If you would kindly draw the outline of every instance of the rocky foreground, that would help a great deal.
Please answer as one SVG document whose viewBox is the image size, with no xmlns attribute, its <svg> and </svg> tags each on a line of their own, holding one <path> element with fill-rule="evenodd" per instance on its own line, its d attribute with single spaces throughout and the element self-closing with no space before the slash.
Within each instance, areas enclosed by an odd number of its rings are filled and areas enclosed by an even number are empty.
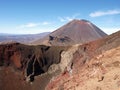
<svg viewBox="0 0 120 90">
<path fill-rule="evenodd" d="M 120 88 L 120 45 L 119 47 L 106 51 L 101 54 L 96 56 L 93 58 L 83 66 L 83 65 L 75 67 L 73 65 L 73 71 L 67 71 L 52 79 L 50 83 L 47 85 L 46 90 L 119 90 Z M 75 69 L 75 68 L 77 68 L 77 72 Z M 78 63 L 79 62 L 75 63 L 78 64 Z"/>
<path fill-rule="evenodd" d="M 120 31 L 116 33 L 104 38 L 81 45 L 78 44 L 76 45 L 64 47 L 58 46 L 45 46 L 41 45 L 35 46 L 29 46 L 18 43 L 9 43 L 1 44 L 0 47 L 0 89 L 3 90 L 56 90 L 119 90 L 120 86 L 120 71 L 120 64 L 119 66 L 120 60 Z"/>
</svg>

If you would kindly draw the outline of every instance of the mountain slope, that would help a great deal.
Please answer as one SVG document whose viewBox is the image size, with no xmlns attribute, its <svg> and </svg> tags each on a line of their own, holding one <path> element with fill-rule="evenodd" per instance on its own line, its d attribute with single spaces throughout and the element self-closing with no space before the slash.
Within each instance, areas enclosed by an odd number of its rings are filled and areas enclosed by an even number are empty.
<svg viewBox="0 0 120 90">
<path fill-rule="evenodd" d="M 120 36 L 120 31 L 117 32 L 107 37 L 81 45 L 77 45 L 71 46 L 73 47 L 63 53 L 61 60 L 63 72 L 64 73 L 62 73 L 56 77 L 53 78 L 46 88 L 46 90 L 60 90 L 58 89 L 67 90 L 119 90 L 120 86 L 119 80 L 120 76 L 119 77 L 120 64 L 119 66 L 120 58 Z M 61 64 L 60 65 L 61 67 Z"/>
<path fill-rule="evenodd" d="M 51 33 L 49 35 L 42 39 L 35 42 L 36 44 L 40 44 L 55 45 L 69 45 L 76 44 L 80 43 L 78 44 L 83 44 L 83 43 L 95 40 L 103 37 L 107 35 L 108 34 L 106 34 L 96 26 L 90 22 L 86 20 L 76 20 L 76 19 L 72 21 L 58 29 Z"/>
<path fill-rule="evenodd" d="M 61 90 L 59 89 L 66 90 L 119 90 L 120 86 L 120 51 L 120 46 L 113 49 L 109 50 L 105 52 L 100 55 L 97 56 L 92 59 L 91 59 L 89 63 L 83 67 L 82 68 L 79 72 L 75 73 L 76 74 L 66 72 L 66 73 L 61 75 L 57 77 L 54 77 L 57 79 L 52 79 L 52 80 L 46 89 L 47 90 Z"/>
</svg>

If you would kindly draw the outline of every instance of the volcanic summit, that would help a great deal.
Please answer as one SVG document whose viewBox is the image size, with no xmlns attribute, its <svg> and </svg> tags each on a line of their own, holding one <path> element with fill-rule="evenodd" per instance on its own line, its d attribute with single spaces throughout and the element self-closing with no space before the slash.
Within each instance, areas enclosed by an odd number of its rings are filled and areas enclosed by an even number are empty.
<svg viewBox="0 0 120 90">
<path fill-rule="evenodd" d="M 54 31 L 45 37 L 41 39 L 34 42 L 36 44 L 54 45 L 56 46 L 57 45 L 63 46 L 66 45 L 81 44 L 91 41 L 102 38 L 103 37 L 107 35 L 106 33 L 105 33 L 99 28 L 95 25 L 88 21 L 83 19 L 81 20 L 80 20 L 75 19 L 65 25 Z"/>
</svg>

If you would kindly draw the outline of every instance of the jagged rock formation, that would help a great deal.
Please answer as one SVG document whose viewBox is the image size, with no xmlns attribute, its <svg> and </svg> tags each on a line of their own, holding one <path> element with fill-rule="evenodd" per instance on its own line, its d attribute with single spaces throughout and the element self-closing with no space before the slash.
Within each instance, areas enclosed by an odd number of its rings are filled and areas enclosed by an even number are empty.
<svg viewBox="0 0 120 90">
<path fill-rule="evenodd" d="M 16 43 L 11 43 L 1 44 L 0 47 L 0 69 L 1 67 L 0 72 L 5 69 L 6 72 L 10 72 L 11 71 L 10 67 L 17 72 L 19 71 L 23 73 L 21 76 L 24 78 L 25 76 L 26 81 L 32 82 L 33 81 L 34 81 L 35 76 L 36 76 L 46 73 L 51 65 L 54 64 L 58 64 L 60 61 L 61 57 L 61 53 L 62 51 L 68 49 L 64 47 L 59 47 L 55 46 L 57 47 L 41 46 L 43 45 L 39 46 L 29 46 L 18 43 L 14 42 Z M 0 83 L 3 83 L 6 87 L 6 83 L 2 82 L 1 77 L 0 79 Z M 50 80 L 48 79 L 46 82 L 47 82 Z M 9 68 L 7 71 L 6 68 Z M 2 85 L 0 88 L 3 88 Z M 15 87 L 12 88 L 15 89 Z M 49 71 L 50 73 L 50 70 Z M 4 77 L 3 78 L 4 80 Z"/>
<path fill-rule="evenodd" d="M 76 20 L 76 19 L 72 21 L 63 26 L 51 33 L 47 36 L 42 39 L 38 40 L 35 42 L 34 43 L 38 44 L 53 45 L 58 46 L 58 45 L 62 46 L 69 45 L 77 44 L 81 44 L 91 41 L 102 38 L 103 37 L 108 35 L 106 34 L 100 29 L 96 26 L 90 22 L 86 20 Z"/>
</svg>

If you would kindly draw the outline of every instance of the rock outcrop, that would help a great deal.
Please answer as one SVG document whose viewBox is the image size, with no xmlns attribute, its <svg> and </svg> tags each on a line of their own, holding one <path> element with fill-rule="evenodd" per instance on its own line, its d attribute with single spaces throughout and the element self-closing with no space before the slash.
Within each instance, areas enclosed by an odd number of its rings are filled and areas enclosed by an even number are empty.
<svg viewBox="0 0 120 90">
<path fill-rule="evenodd" d="M 19 71 L 22 72 L 26 80 L 27 81 L 31 82 L 34 81 L 35 76 L 41 75 L 47 72 L 49 68 L 52 64 L 56 64 L 60 63 L 61 57 L 62 50 L 63 51 L 67 49 L 68 48 L 63 47 L 59 47 L 55 46 L 57 47 L 41 46 L 43 45 L 39 46 L 29 46 L 18 43 L 14 42 L 16 43 L 11 43 L 1 44 L 0 47 L 0 67 L 3 68 L 7 68 L 11 67 L 12 68 L 17 72 Z"/>
</svg>

